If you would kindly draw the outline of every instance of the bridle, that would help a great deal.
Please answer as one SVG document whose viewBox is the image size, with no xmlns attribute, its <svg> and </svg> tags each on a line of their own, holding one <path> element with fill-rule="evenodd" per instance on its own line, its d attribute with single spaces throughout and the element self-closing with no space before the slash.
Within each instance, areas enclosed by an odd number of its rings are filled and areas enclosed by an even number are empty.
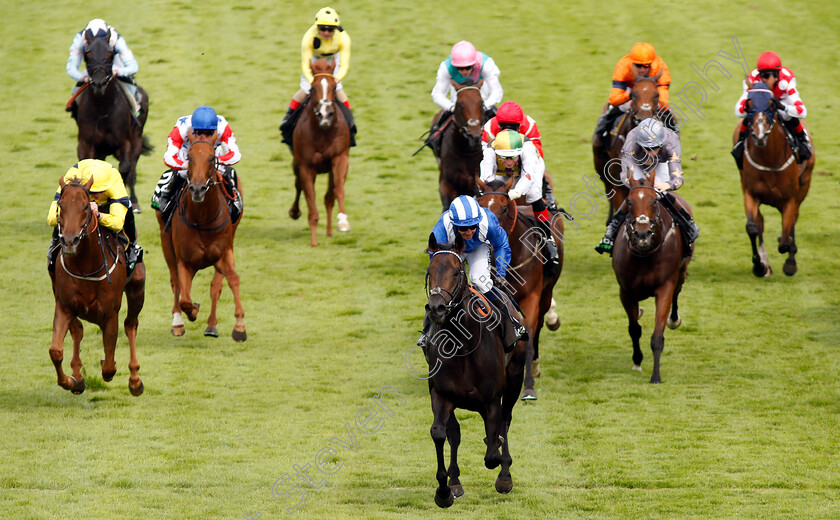
<svg viewBox="0 0 840 520">
<path fill-rule="evenodd" d="M 459 254 L 453 251 L 447 250 L 433 252 L 430 262 L 430 269 L 432 262 L 437 255 L 444 254 L 451 254 L 457 258 L 460 266 L 458 274 L 458 280 L 455 288 L 452 292 L 442 287 L 429 288 L 430 274 L 429 270 L 427 269 L 424 286 L 428 299 L 435 295 L 448 296 L 449 300 L 445 305 L 446 313 L 444 314 L 449 315 L 453 309 L 460 306 L 466 293 L 467 281 L 463 260 Z"/>
<path fill-rule="evenodd" d="M 89 273 L 83 274 L 73 272 L 66 265 L 63 251 L 59 251 L 59 257 L 62 268 L 72 277 L 83 280 L 90 281 L 100 281 L 107 279 L 108 283 L 111 284 L 110 275 L 114 270 L 117 264 L 116 257 L 113 265 L 109 268 L 106 254 L 105 253 L 101 230 L 98 224 L 98 220 L 93 218 L 93 211 L 87 203 L 85 209 L 87 216 L 84 223 L 81 227 L 82 230 L 78 236 L 80 241 L 97 231 L 97 236 L 103 259 L 103 265 L 94 270 Z M 78 182 L 73 181 L 65 183 L 60 192 L 58 203 L 57 221 L 58 235 L 61 240 L 64 236 L 62 231 L 61 218 L 61 199 L 66 188 L 70 186 L 80 187 L 84 190 L 86 201 L 89 201 L 90 196 L 90 192 L 86 186 Z M 105 269 L 106 273 L 98 277 L 91 276 Z M 90 224 L 93 220 L 93 229 L 87 230 Z"/>
<path fill-rule="evenodd" d="M 464 138 L 468 139 L 472 138 L 469 129 L 472 127 L 478 126 L 480 129 L 481 123 L 481 119 L 468 119 L 458 126 L 459 131 Z M 470 85 L 468 86 L 464 86 L 456 90 L 456 107 L 457 105 L 457 100 L 461 93 L 467 91 L 471 90 L 475 90 L 480 92 L 480 88 L 476 86 Z"/>
<path fill-rule="evenodd" d="M 657 198 L 654 202 L 656 214 L 652 217 L 644 213 L 633 219 L 626 218 L 624 229 L 631 252 L 634 256 L 641 257 L 651 256 L 661 248 L 665 241 L 664 237 L 654 249 L 649 251 L 641 252 L 634 248 L 633 234 L 637 224 L 648 224 L 652 223 L 651 228 L 652 239 L 656 238 L 657 230 L 662 230 L 662 223 L 660 211 L 660 205 L 658 200 L 659 192 L 652 186 L 641 185 L 630 187 L 627 197 L 628 204 L 633 204 L 630 195 L 635 189 L 648 189 L 653 190 L 657 193 Z"/>
<path fill-rule="evenodd" d="M 322 80 L 321 88 L 323 89 L 323 96 L 313 108 L 320 125 L 324 126 L 323 121 L 328 119 L 329 115 L 329 110 L 334 110 L 334 102 L 328 98 L 328 86 L 326 81 Z M 334 79 L 333 73 L 317 73 L 313 75 L 313 83 L 312 88 L 315 89 L 315 78 L 322 77 L 328 77 Z"/>
<path fill-rule="evenodd" d="M 177 212 L 183 223 L 192 229 L 199 231 L 215 231 L 224 227 L 230 220 L 229 213 L 226 220 L 219 225 L 212 227 L 202 227 L 216 221 L 225 209 L 225 201 L 220 205 L 218 213 L 210 219 L 201 223 L 195 223 L 186 219 L 186 196 L 189 190 L 190 184 L 188 177 L 188 182 L 182 187 L 178 197 L 178 201 Z M 219 185 L 223 185 L 219 171 L 220 162 L 214 151 L 213 168 L 215 175 L 210 175 L 203 183 L 198 185 L 205 194 L 213 187 Z M 214 143 L 202 139 L 191 142 L 190 146 L 201 143 L 207 144 L 213 149 Z"/>
</svg>

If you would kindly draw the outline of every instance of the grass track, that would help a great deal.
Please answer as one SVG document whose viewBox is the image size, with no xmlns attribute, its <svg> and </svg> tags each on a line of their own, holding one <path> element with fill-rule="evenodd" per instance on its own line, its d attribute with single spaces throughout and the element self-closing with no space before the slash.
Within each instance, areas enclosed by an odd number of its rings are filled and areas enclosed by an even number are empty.
<svg viewBox="0 0 840 520">
<path fill-rule="evenodd" d="M 282 518 L 300 495 L 280 503 L 272 497 L 272 483 L 289 473 L 280 494 L 299 482 L 293 466 L 306 467 L 334 437 L 349 444 L 345 423 L 355 432 L 356 451 L 338 447 L 340 469 L 329 477 L 308 468 L 315 482 L 298 514 L 306 518 L 412 518 L 440 516 L 433 501 L 435 467 L 428 391 L 403 365 L 403 353 L 415 339 L 422 318 L 424 247 L 439 210 L 436 167 L 429 151 L 410 157 L 436 109 L 429 96 L 435 70 L 454 42 L 467 38 L 498 61 L 506 99 L 518 100 L 539 122 L 561 205 L 587 190 L 580 176 L 593 174 L 588 143 L 616 61 L 636 40 L 650 40 L 672 69 L 672 101 L 687 82 L 699 81 L 690 64 L 703 65 L 737 40 L 750 66 L 761 51 L 775 49 L 798 77 L 816 147 L 817 167 L 797 228 L 799 273 L 791 279 L 781 274 L 782 258 L 772 246 L 781 226 L 778 211 L 765 210 L 773 278 L 753 278 L 737 173 L 728 152 L 740 82 L 736 64 L 718 57 L 733 77 L 714 76 L 721 90 L 708 89 L 702 119 L 691 111 L 682 135 L 686 184 L 680 191 L 693 205 L 702 231 L 681 302 L 682 328 L 667 332 L 660 387 L 648 385 L 651 357 L 646 346 L 642 374 L 631 371 L 630 342 L 609 261 L 591 251 L 603 229 L 603 207 L 568 233 L 566 265 L 555 293 L 563 325 L 558 333 L 544 333 L 538 403 L 516 406 L 511 436 L 514 492 L 502 497 L 491 488 L 496 472 L 483 469 L 483 428 L 476 414 L 462 413 L 461 478 L 467 493 L 452 509 L 464 518 L 770 518 L 833 518 L 838 508 L 838 446 L 840 320 L 838 198 L 837 62 L 839 5 L 798 2 L 595 2 L 586 6 L 537 1 L 516 7 L 459 1 L 420 4 L 366 1 L 333 3 L 353 39 L 353 64 L 345 84 L 360 128 L 359 146 L 352 150 L 347 200 L 353 233 L 327 238 L 320 228 L 320 248 L 309 248 L 306 221 L 290 221 L 286 214 L 293 192 L 289 153 L 280 143 L 276 127 L 298 82 L 299 38 L 321 4 L 313 2 L 139 2 L 132 8 L 98 0 L 78 5 L 37 1 L 4 6 L 0 119 L 5 125 L 0 185 L 7 194 L 0 206 L 0 387 L 0 516 L 15 519 L 100 518 Z M 118 341 L 116 379 L 106 385 L 96 370 L 101 335 L 88 325 L 82 349 L 89 389 L 80 397 L 57 388 L 48 353 L 53 305 L 43 259 L 49 232 L 44 220 L 58 178 L 75 160 L 75 125 L 62 108 L 72 86 L 63 69 L 72 35 L 92 17 L 104 17 L 123 34 L 141 64 L 138 79 L 152 98 L 146 130 L 157 150 L 139 161 L 138 191 L 146 209 L 137 221 L 150 275 L 137 345 L 146 395 L 132 399 L 127 388 L 127 341 Z M 166 135 L 177 117 L 206 102 L 228 118 L 240 142 L 246 209 L 235 247 L 249 339 L 243 346 L 230 340 L 234 306 L 228 288 L 222 294 L 218 341 L 202 337 L 206 309 L 179 340 L 169 336 L 171 296 L 149 198 L 160 173 Z M 404 397 L 374 435 L 361 435 L 353 419 L 388 384 Z M 210 274 L 196 277 L 195 299 L 208 301 Z M 652 303 L 645 303 L 643 346 L 652 330 Z M 326 181 L 316 184 L 321 201 Z"/>
</svg>

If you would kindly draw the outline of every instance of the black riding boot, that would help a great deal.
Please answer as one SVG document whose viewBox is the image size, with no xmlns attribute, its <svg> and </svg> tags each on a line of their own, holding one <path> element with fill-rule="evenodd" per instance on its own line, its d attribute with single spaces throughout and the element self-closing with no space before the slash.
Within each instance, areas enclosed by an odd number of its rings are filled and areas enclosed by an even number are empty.
<svg viewBox="0 0 840 520">
<path fill-rule="evenodd" d="M 168 222 L 175 208 L 177 196 L 181 189 L 186 183 L 186 179 L 180 175 L 178 171 L 170 169 L 164 172 L 155 189 L 153 195 L 151 205 L 154 209 L 160 211 L 164 222 Z"/>
<path fill-rule="evenodd" d="M 612 253 L 614 243 L 621 225 L 626 216 L 624 212 L 619 209 L 619 210 L 615 212 L 612 219 L 608 225 L 604 236 L 598 245 L 596 245 L 595 250 L 600 254 L 607 252 Z"/>
<path fill-rule="evenodd" d="M 428 351 L 429 341 L 428 334 L 431 327 L 431 322 L 428 315 L 424 315 L 423 326 L 421 334 L 416 343 L 422 350 L 428 363 Z"/>
<path fill-rule="evenodd" d="M 549 223 L 542 221 L 537 218 L 539 228 L 545 240 L 545 245 L 550 261 L 553 265 L 559 265 L 559 258 L 557 246 L 550 229 Z"/>
<path fill-rule="evenodd" d="M 48 272 L 55 272 L 56 259 L 58 254 L 59 244 L 58 227 L 56 226 L 53 230 L 50 244 L 48 248 L 47 256 L 48 262 Z"/>
<path fill-rule="evenodd" d="M 745 139 L 747 134 L 746 130 L 742 130 L 739 134 L 738 140 L 733 147 L 731 153 L 734 158 L 737 166 L 740 171 L 743 167 L 743 160 L 745 145 Z"/>
<path fill-rule="evenodd" d="M 508 297 L 503 295 L 498 289 L 494 287 L 484 294 L 503 314 L 509 321 L 512 326 L 512 332 L 505 340 L 506 344 L 503 352 L 508 353 L 514 350 L 516 344 L 520 339 L 527 340 L 528 338 L 527 330 L 522 324 L 517 317 L 514 316 L 511 310 Z"/>
<path fill-rule="evenodd" d="M 352 147 L 356 146 L 355 136 L 357 132 L 354 117 L 352 113 L 352 110 L 343 103 L 338 102 L 339 108 L 340 108 L 349 127 L 350 131 L 350 146 Z"/>
<path fill-rule="evenodd" d="M 610 147 L 610 132 L 615 121 L 621 113 L 621 110 L 616 106 L 610 105 L 605 113 L 602 114 L 599 118 L 595 129 L 595 133 L 599 138 L 602 144 L 604 150 L 608 152 Z"/>
<path fill-rule="evenodd" d="M 558 211 L 555 198 L 550 184 L 545 176 L 543 178 L 543 197 L 545 201 L 547 208 L 552 211 Z"/>
</svg>

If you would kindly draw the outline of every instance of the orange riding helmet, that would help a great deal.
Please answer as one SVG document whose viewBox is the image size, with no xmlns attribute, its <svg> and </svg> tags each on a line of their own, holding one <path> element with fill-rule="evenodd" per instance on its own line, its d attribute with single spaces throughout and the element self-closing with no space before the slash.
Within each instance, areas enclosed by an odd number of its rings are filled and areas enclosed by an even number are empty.
<svg viewBox="0 0 840 520">
<path fill-rule="evenodd" d="M 634 64 L 649 65 L 655 60 L 657 56 L 654 48 L 651 44 L 644 42 L 639 42 L 633 46 L 629 55 L 631 60 Z"/>
</svg>

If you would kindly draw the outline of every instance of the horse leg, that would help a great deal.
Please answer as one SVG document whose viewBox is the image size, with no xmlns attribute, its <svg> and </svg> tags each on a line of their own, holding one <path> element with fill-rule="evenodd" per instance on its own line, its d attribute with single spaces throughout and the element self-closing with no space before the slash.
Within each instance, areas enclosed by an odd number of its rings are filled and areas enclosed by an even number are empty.
<svg viewBox="0 0 840 520">
<path fill-rule="evenodd" d="M 670 280 L 658 288 L 655 292 L 656 298 L 656 311 L 654 331 L 651 340 L 651 348 L 653 353 L 654 363 L 653 370 L 650 383 L 655 384 L 661 383 L 660 370 L 660 360 L 661 354 L 664 349 L 664 331 L 674 296 L 676 281 Z"/>
<path fill-rule="evenodd" d="M 638 322 L 639 316 L 639 306 L 637 300 L 623 289 L 620 289 L 620 298 L 628 318 L 628 332 L 631 338 L 633 346 L 633 369 L 641 372 L 641 363 L 644 357 L 640 347 L 639 341 L 641 336 L 642 330 Z"/>
<path fill-rule="evenodd" d="M 502 409 L 502 430 L 500 434 L 502 438 L 502 468 L 495 482 L 495 488 L 500 493 L 507 493 L 512 490 L 513 484 L 509 469 L 512 464 L 512 460 L 509 450 L 509 431 L 512 418 L 512 409 L 516 405 L 523 382 L 524 374 L 521 357 L 515 352 L 506 368 L 506 387 L 501 401 Z"/>
<path fill-rule="evenodd" d="M 452 186 L 446 181 L 441 181 L 440 184 L 439 189 L 441 200 L 444 210 L 448 210 L 452 202 L 458 195 Z"/>
<path fill-rule="evenodd" d="M 139 314 L 143 307 L 145 298 L 145 267 L 144 263 L 138 263 L 131 279 L 125 289 L 127 304 L 127 314 L 124 323 L 124 329 L 129 342 L 130 352 L 129 368 L 130 372 L 129 381 L 129 389 L 132 395 L 137 396 L 141 395 L 145 389 L 139 374 L 139 363 L 136 352 L 136 339 L 139 322 Z"/>
<path fill-rule="evenodd" d="M 778 251 L 783 254 L 790 253 L 784 265 L 783 270 L 786 275 L 793 276 L 797 270 L 795 259 L 795 254 L 797 250 L 794 239 L 794 228 L 798 213 L 798 207 L 794 199 L 789 199 L 781 211 L 782 217 L 782 233 L 779 239 Z"/>
<path fill-rule="evenodd" d="M 225 253 L 222 259 L 215 266 L 227 280 L 234 297 L 236 322 L 232 332 L 232 338 L 238 342 L 244 342 L 247 338 L 246 329 L 244 323 L 244 310 L 241 302 L 240 291 L 240 279 L 235 270 L 235 266 L 233 248 L 231 247 Z M 219 299 L 217 294 L 215 300 Z"/>
<path fill-rule="evenodd" d="M 447 439 L 450 445 L 450 463 L 448 471 L 449 485 L 454 498 L 460 498 L 465 493 L 459 479 L 460 471 L 457 461 L 457 454 L 461 439 L 460 426 L 453 409 L 447 427 Z"/>
<path fill-rule="evenodd" d="M 302 186 L 308 209 L 308 219 L 311 235 L 311 247 L 317 247 L 318 243 L 316 234 L 319 218 L 319 214 L 316 201 L 314 184 L 317 174 L 315 170 L 309 167 L 305 167 L 301 166 L 300 170 Z"/>
<path fill-rule="evenodd" d="M 335 178 L 333 173 L 335 166 L 333 163 L 331 171 L 328 174 L 328 185 L 324 197 L 327 219 L 327 228 L 326 235 L 332 237 L 332 221 L 331 217 L 336 197 L 335 191 Z"/>
<path fill-rule="evenodd" d="M 485 467 L 489 469 L 494 469 L 502 463 L 500 449 L 502 440 L 500 437 L 502 429 L 503 416 L 500 398 L 496 398 L 487 403 L 482 416 L 484 421 L 486 436 L 484 440 L 487 447 L 484 459 Z"/>
<path fill-rule="evenodd" d="M 60 304 L 56 303 L 54 317 L 52 342 L 49 351 L 50 357 L 55 367 L 57 375 L 57 384 L 68 391 L 74 388 L 76 384 L 83 384 L 73 377 L 67 376 L 62 369 L 63 355 L 63 342 L 70 327 L 72 322 L 77 319 L 61 308 Z M 76 338 L 74 334 L 73 339 L 75 348 Z M 81 340 L 81 333 L 79 336 L 79 343 Z"/>
<path fill-rule="evenodd" d="M 217 326 L 218 322 L 217 313 L 217 304 L 221 295 L 224 276 L 218 268 L 215 268 L 210 288 L 211 308 L 208 318 L 208 325 L 204 332 L 204 336 L 214 337 L 218 337 L 218 333 Z"/>
<path fill-rule="evenodd" d="M 437 460 L 437 466 L 436 477 L 438 484 L 434 499 L 436 504 L 442 508 L 450 507 L 454 501 L 454 497 L 451 489 L 448 484 L 448 473 L 445 465 L 444 456 L 444 443 L 447 437 L 447 425 L 449 418 L 454 414 L 454 408 L 453 404 L 443 398 L 434 387 L 430 387 L 430 391 L 432 408 L 434 418 L 430 433 L 435 445 Z"/>
<path fill-rule="evenodd" d="M 101 365 L 101 369 L 103 380 L 107 382 L 111 381 L 116 373 L 115 351 L 119 328 L 119 315 L 116 311 L 111 317 L 108 317 L 105 323 L 101 324 L 100 328 L 102 332 L 102 337 L 105 357 Z"/>
<path fill-rule="evenodd" d="M 170 285 L 174 298 L 172 312 L 173 316 L 173 320 L 171 328 L 171 334 L 175 336 L 183 336 L 185 332 L 184 322 L 183 321 L 179 304 L 180 290 L 178 278 L 177 262 L 172 235 L 172 229 L 165 230 L 165 224 L 160 211 L 155 211 L 160 229 L 161 244 L 164 256 L 170 275 Z"/>
<path fill-rule="evenodd" d="M 524 387 L 521 397 L 524 400 L 537 400 L 537 395 L 534 389 L 533 362 L 535 358 L 535 345 L 534 341 L 537 333 L 539 304 L 538 294 L 531 292 L 523 299 L 519 303 L 525 317 L 524 324 L 528 332 L 528 337 L 525 364 Z M 534 287 L 541 287 L 541 283 L 535 283 Z"/>
<path fill-rule="evenodd" d="M 772 273 L 764 246 L 763 239 L 763 217 L 759 208 L 760 203 L 745 189 L 744 191 L 745 209 L 747 219 L 746 230 L 750 239 L 753 255 L 752 259 L 753 263 L 753 274 L 758 277 L 768 276 Z"/>
<path fill-rule="evenodd" d="M 289 216 L 293 219 L 297 219 L 301 216 L 301 212 L 299 206 L 299 201 L 302 189 L 301 182 L 299 165 L 298 165 L 297 161 L 293 160 L 293 169 L 295 176 L 295 182 L 296 194 L 292 205 L 289 211 Z"/>
<path fill-rule="evenodd" d="M 187 317 L 190 321 L 195 321 L 199 311 L 199 306 L 192 301 L 190 293 L 192 282 L 196 272 L 190 267 L 186 265 L 182 260 L 177 261 L 177 274 L 180 290 L 179 306 L 182 312 L 186 313 Z"/>
<path fill-rule="evenodd" d="M 345 194 L 345 184 L 349 166 L 349 152 L 341 155 L 333 161 L 331 178 L 334 178 L 334 185 L 330 191 L 333 191 L 339 205 L 338 226 L 338 230 L 342 232 L 351 231 L 344 204 Z M 329 205 L 327 210 L 329 218 L 331 209 Z"/>
</svg>

